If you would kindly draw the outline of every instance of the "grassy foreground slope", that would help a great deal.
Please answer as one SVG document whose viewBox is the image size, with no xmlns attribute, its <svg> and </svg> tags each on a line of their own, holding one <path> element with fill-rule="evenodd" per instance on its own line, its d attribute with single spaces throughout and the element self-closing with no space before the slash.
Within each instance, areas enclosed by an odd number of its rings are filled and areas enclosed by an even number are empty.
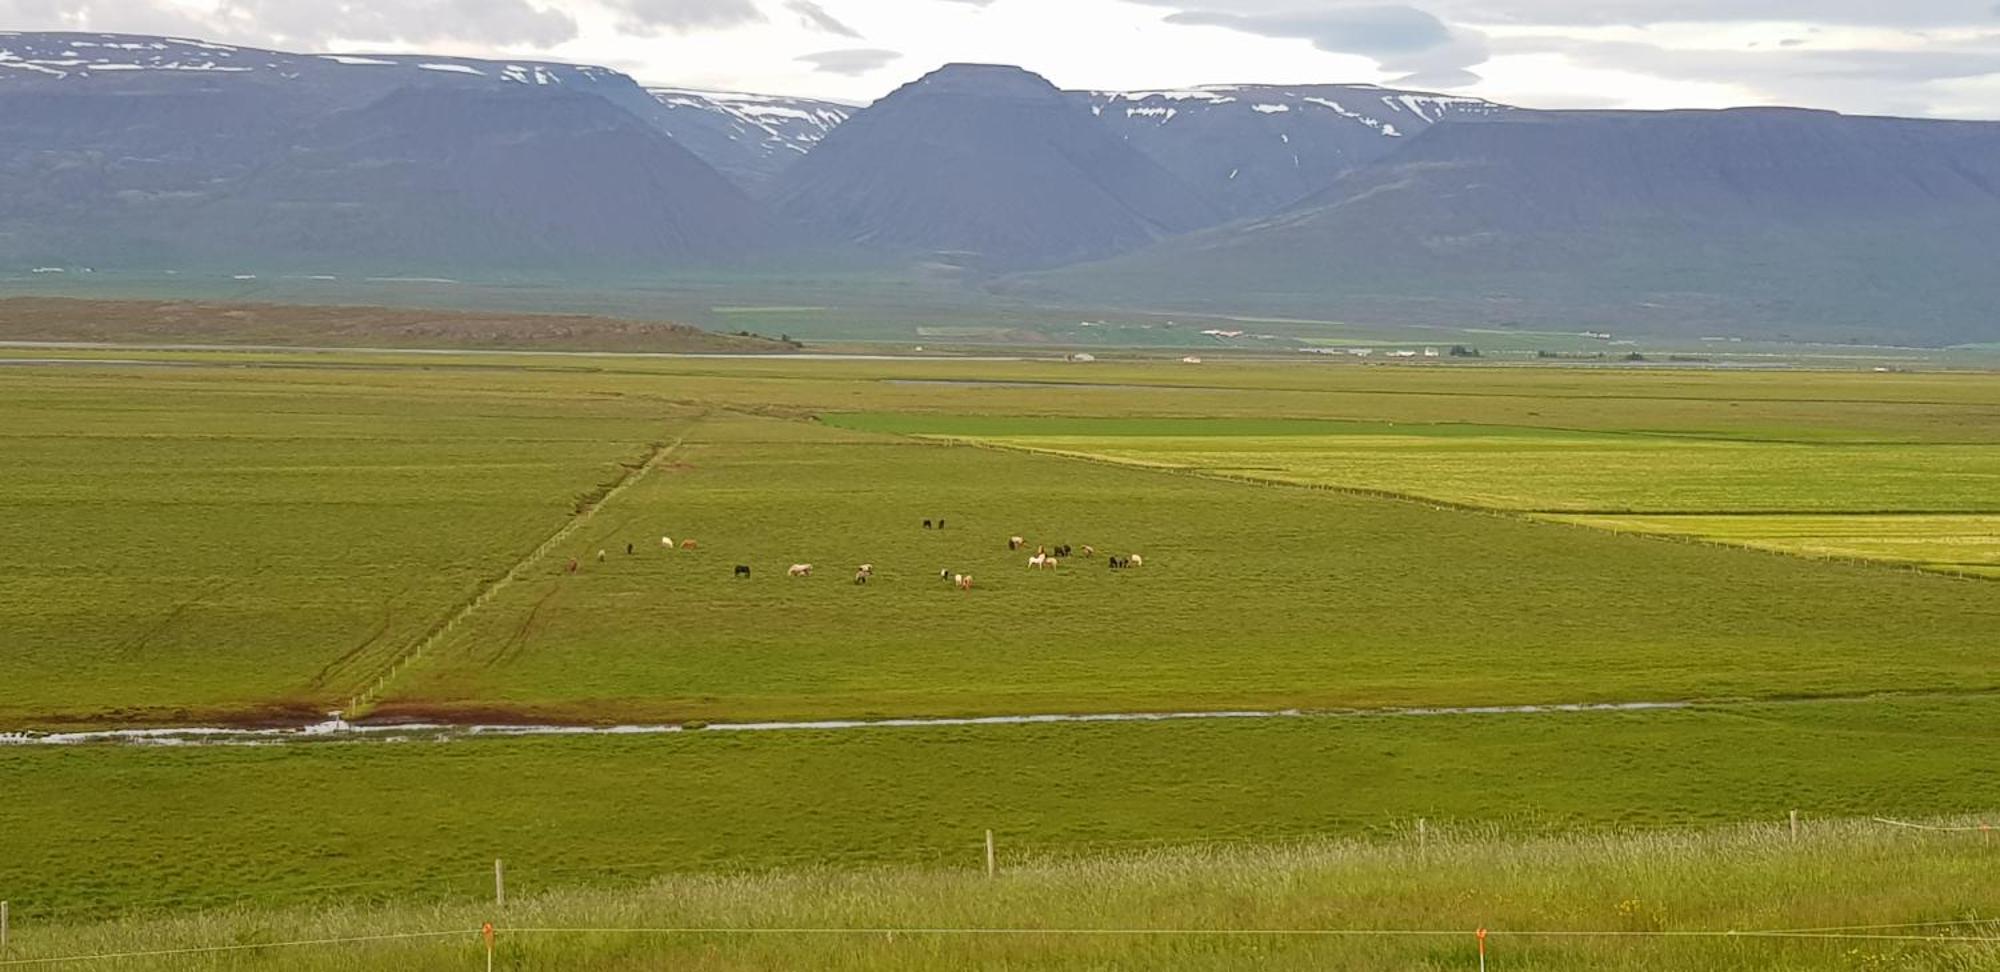
<svg viewBox="0 0 2000 972">
<path fill-rule="evenodd" d="M 1971 690 L 1998 686 L 1991 639 L 2000 611 L 1986 585 L 1703 547 L 1669 546 L 1614 534 L 1312 490 L 1204 480 L 1144 470 L 830 429 L 771 418 L 715 416 L 694 424 L 666 469 L 618 497 L 529 579 L 490 603 L 392 689 L 377 714 L 596 721 L 1432 705 L 1803 696 L 1891 690 Z M 1144 569 L 1119 572 L 1080 557 L 1053 571 L 1030 570 L 1026 558 L 1041 544 L 1143 554 Z M 699 538 L 699 551 L 662 552 L 660 535 Z M 939 580 L 940 569 L 976 577 L 970 594 Z M 811 579 L 784 576 L 795 562 L 819 565 Z M 860 563 L 877 567 L 866 587 L 850 583 Z M 1007 550 L 1013 535 L 1029 538 L 1029 550 Z M 946 530 L 924 530 L 922 520 L 943 517 Z"/>
<path fill-rule="evenodd" d="M 1810 822 L 1796 840 L 1774 824 L 1706 832 L 1515 840 L 1435 829 L 1376 843 L 1313 841 L 1273 848 L 1132 849 L 1082 860 L 1007 853 L 997 879 L 963 866 L 669 877 L 635 888 L 515 896 L 505 908 L 466 904 L 247 909 L 176 919 L 18 928 L 14 955 L 37 958 L 224 945 L 227 951 L 152 957 L 146 967 L 171 970 L 478 969 L 485 958 L 479 927 L 496 924 L 495 968 L 588 970 L 687 969 L 1241 969 L 1356 970 L 1477 968 L 1480 928 L 1495 969 L 1687 970 L 1901 969 L 1964 972 L 2000 964 L 2000 846 L 1966 833 L 1912 833 L 1864 822 Z"/>
<path fill-rule="evenodd" d="M 1005 853 L 1064 853 L 1211 840 L 1262 842 L 1305 836 L 1404 832 L 1418 816 L 1444 826 L 1489 826 L 1512 833 L 1645 829 L 1780 820 L 1795 807 L 1811 818 L 1876 814 L 1917 817 L 2000 807 L 2000 777 L 1988 755 L 2000 741 L 2000 703 L 1991 698 L 1930 697 L 1626 712 L 1354 717 L 773 732 L 704 731 L 658 736 L 317 743 L 272 747 L 0 747 L 0 883 L 22 923 L 148 911 L 198 911 L 233 904 L 367 899 L 476 901 L 490 896 L 492 859 L 507 859 L 509 887 L 522 894 L 679 872 L 894 863 L 979 864 L 983 830 L 994 829 Z"/>
</svg>

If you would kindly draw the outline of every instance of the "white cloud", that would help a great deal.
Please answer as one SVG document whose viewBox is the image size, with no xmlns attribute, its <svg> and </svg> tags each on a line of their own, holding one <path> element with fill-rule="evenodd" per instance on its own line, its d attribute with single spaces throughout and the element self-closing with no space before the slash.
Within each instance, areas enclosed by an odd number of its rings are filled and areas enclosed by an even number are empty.
<svg viewBox="0 0 2000 972">
<path fill-rule="evenodd" d="M 1240 81 L 1412 83 L 1545 107 L 1708 105 L 1779 102 L 1854 111 L 2000 116 L 2000 14 L 1993 0 L 1367 0 L 0 0 L 0 23 L 9 28 L 174 33 L 293 48 L 340 46 L 553 58 L 607 64 L 650 81 L 807 94 L 865 102 L 948 60 L 1019 63 L 1066 87 L 1161 87 Z M 851 39 L 851 46 L 829 51 L 829 36 Z"/>
</svg>

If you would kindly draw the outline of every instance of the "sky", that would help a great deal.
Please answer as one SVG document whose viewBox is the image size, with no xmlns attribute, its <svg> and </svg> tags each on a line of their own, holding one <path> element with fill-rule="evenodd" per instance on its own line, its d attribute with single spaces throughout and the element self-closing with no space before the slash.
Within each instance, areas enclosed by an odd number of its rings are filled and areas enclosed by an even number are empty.
<svg viewBox="0 0 2000 972">
<path fill-rule="evenodd" d="M 1151 89 L 1218 83 L 1379 83 L 1464 94 L 1530 107 L 1710 107 L 1780 103 L 1861 113 L 2000 119 L 2000 0 L 1282 0 L 0 0 L 0 30 L 64 29 L 172 34 L 303 51 L 433 51 L 472 56 L 532 57 L 607 65 L 656 84 L 814 96 L 864 104 L 946 62 L 981 61 L 1019 64 L 1066 88 Z"/>
</svg>

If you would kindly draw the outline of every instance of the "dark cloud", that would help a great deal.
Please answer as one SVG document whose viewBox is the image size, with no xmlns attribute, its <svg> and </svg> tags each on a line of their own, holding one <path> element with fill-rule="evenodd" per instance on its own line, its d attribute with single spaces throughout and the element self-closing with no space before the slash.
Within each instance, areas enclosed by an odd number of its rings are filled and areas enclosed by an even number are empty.
<svg viewBox="0 0 2000 972">
<path fill-rule="evenodd" d="M 1477 32 L 1451 26 L 1429 12 L 1405 5 L 1324 5 L 1308 10 L 1270 10 L 1245 12 L 1207 7 L 1182 10 L 1167 16 L 1169 23 L 1216 26 L 1261 36 L 1305 39 L 1327 52 L 1357 54 L 1375 59 L 1385 71 L 1403 74 L 1397 82 L 1434 87 L 1458 87 L 1477 82 L 1478 76 L 1468 70 L 1487 59 L 1486 41 Z"/>
<path fill-rule="evenodd" d="M 764 21 L 764 15 L 752 0 L 604 0 L 605 5 L 622 15 L 619 28 L 630 32 L 654 34 L 667 30 L 682 32 L 696 30 L 723 28 Z"/>
<path fill-rule="evenodd" d="M 813 0 L 788 0 L 786 8 L 798 15 L 802 24 L 810 28 L 825 32 L 853 38 L 861 38 L 860 33 L 832 16 Z"/>
<path fill-rule="evenodd" d="M 1219 10 L 1193 10 L 1172 14 L 1166 19 L 1173 23 L 1220 26 L 1266 36 L 1307 38 L 1324 50 L 1379 55 L 1403 54 L 1425 50 L 1451 41 L 1451 31 L 1439 18 L 1408 6 L 1373 6 L 1324 9 L 1312 11 L 1246 14 Z"/>
<path fill-rule="evenodd" d="M 878 49 L 847 49 L 821 52 L 802 56 L 795 60 L 813 65 L 816 70 L 827 73 L 851 76 L 866 74 L 894 62 L 903 56 L 900 52 Z"/>
</svg>

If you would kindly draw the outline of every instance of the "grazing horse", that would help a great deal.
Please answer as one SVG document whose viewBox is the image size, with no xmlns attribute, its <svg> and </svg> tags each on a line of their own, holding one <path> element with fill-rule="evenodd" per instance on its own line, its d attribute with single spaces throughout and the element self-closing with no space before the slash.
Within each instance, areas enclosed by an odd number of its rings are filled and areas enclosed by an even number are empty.
<svg viewBox="0 0 2000 972">
<path fill-rule="evenodd" d="M 928 530 L 933 528 L 933 521 L 929 519 L 925 519 L 923 522 L 923 528 Z"/>
<path fill-rule="evenodd" d="M 1134 553 L 1129 558 L 1129 565 L 1135 568 L 1142 567 L 1144 562 L 1141 555 Z"/>
<path fill-rule="evenodd" d="M 861 564 L 857 569 L 854 580 L 854 584 L 859 585 L 865 585 L 872 578 L 873 572 L 873 564 Z"/>
<path fill-rule="evenodd" d="M 684 539 L 680 545 L 680 549 L 685 550 L 694 550 L 698 548 L 698 543 L 692 539 Z"/>
<path fill-rule="evenodd" d="M 660 541 L 663 548 L 672 549 L 676 546 L 672 538 L 668 536 L 662 536 Z"/>
<path fill-rule="evenodd" d="M 607 551 L 601 548 L 597 553 L 597 561 L 601 563 L 605 561 L 607 557 Z"/>
<path fill-rule="evenodd" d="M 1086 558 L 1094 558 L 1096 551 L 1094 547 L 1086 544 L 1083 548 L 1083 556 Z"/>
<path fill-rule="evenodd" d="M 735 566 L 734 576 L 737 578 L 749 578 L 751 575 L 751 568 L 747 565 L 739 565 Z"/>
<path fill-rule="evenodd" d="M 788 575 L 795 578 L 800 577 L 807 577 L 811 575 L 814 566 L 810 564 L 793 564 L 788 570 Z"/>
<path fill-rule="evenodd" d="M 1114 570 L 1126 568 L 1130 566 L 1130 561 L 1113 556 L 1108 557 L 1109 567 Z"/>
<path fill-rule="evenodd" d="M 958 589 L 962 591 L 971 591 L 973 586 L 973 579 L 972 575 L 966 574 L 954 576 L 953 580 Z"/>
<path fill-rule="evenodd" d="M 953 571 L 949 568 L 940 569 L 939 576 L 940 580 L 948 582 L 952 580 L 953 576 Z"/>
<path fill-rule="evenodd" d="M 1017 551 L 1025 546 L 1025 539 L 1019 536 L 1010 537 L 1009 544 L 1009 550 Z"/>
<path fill-rule="evenodd" d="M 629 556 L 634 553 L 634 544 L 629 542 L 626 545 L 626 554 Z"/>
<path fill-rule="evenodd" d="M 937 522 L 937 529 L 942 530 L 945 528 L 945 520 L 939 519 Z"/>
<path fill-rule="evenodd" d="M 1059 560 L 1055 557 L 1044 554 L 1037 554 L 1028 561 L 1030 567 L 1044 569 L 1055 569 L 1059 564 Z"/>
</svg>

